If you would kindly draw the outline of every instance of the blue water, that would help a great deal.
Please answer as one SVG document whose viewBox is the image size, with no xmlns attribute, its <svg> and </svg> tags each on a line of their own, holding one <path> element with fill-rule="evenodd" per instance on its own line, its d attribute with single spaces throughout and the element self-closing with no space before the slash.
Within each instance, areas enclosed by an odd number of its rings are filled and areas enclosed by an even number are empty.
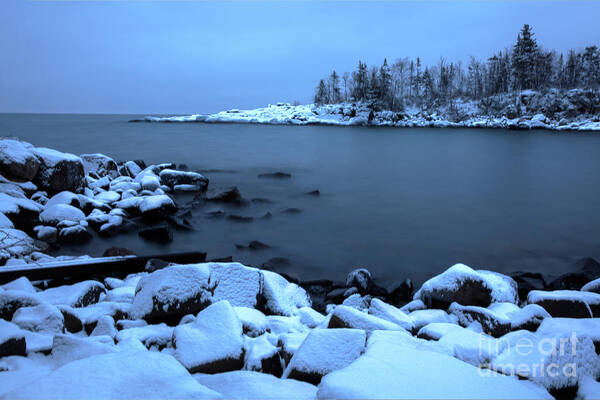
<svg viewBox="0 0 600 400">
<path fill-rule="evenodd" d="M 224 211 L 258 217 L 270 210 L 272 218 L 247 224 L 204 219 L 205 208 L 193 209 L 195 232 L 175 232 L 175 241 L 165 246 L 142 241 L 135 234 L 106 239 L 95 238 L 89 245 L 61 249 L 62 253 L 99 255 L 110 245 L 126 246 L 142 254 L 201 250 L 213 257 L 233 256 L 235 260 L 258 265 L 273 257 L 287 257 L 292 265 L 280 269 L 304 279 L 327 277 L 341 280 L 353 267 L 366 266 L 384 284 L 391 285 L 408 277 L 420 281 L 458 262 L 499 271 L 530 270 L 555 275 L 569 268 L 579 257 L 600 257 L 600 135 L 586 134 L 467 129 L 408 129 L 348 127 L 238 125 L 232 124 L 133 124 L 126 121 L 137 116 L 120 115 L 0 115 L 0 134 L 18 136 L 32 143 L 75 153 L 102 152 L 118 160 L 143 159 L 148 163 L 171 162 L 185 163 L 192 169 L 222 171 L 206 172 L 213 186 L 237 185 L 245 198 L 261 197 L 272 200 L 273 204 L 252 204 L 246 208 Z M 237 250 L 234 244 L 260 240 L 272 247 L 261 251 Z M 258 179 L 258 173 L 285 171 L 294 175 L 290 180 Z M 282 210 L 293 206 L 302 210 L 301 214 L 282 214 Z M 301 195 L 317 188 L 322 196 L 315 198 Z"/>
</svg>

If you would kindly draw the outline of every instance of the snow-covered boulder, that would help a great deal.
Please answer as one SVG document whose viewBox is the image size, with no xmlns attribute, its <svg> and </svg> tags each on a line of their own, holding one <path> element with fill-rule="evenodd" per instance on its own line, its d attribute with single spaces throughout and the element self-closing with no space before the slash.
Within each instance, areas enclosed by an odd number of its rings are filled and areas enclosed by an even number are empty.
<svg viewBox="0 0 600 400">
<path fill-rule="evenodd" d="M 264 334 L 258 337 L 244 337 L 244 370 L 263 372 L 269 374 L 279 377 L 283 374 L 282 361 L 279 352 L 279 348 L 273 344 L 274 335 L 270 334 Z"/>
<path fill-rule="evenodd" d="M 430 307 L 446 309 L 451 303 L 456 302 L 463 305 L 472 305 L 486 307 L 493 302 L 503 302 L 518 303 L 517 283 L 510 277 L 490 271 L 482 270 L 475 270 L 463 264 L 456 264 L 441 274 L 426 281 L 414 295 L 414 299 L 420 299 Z"/>
<path fill-rule="evenodd" d="M 3 214 L 5 213 L 0 212 L 0 228 L 14 228 L 14 225 L 10 219 Z"/>
<path fill-rule="evenodd" d="M 597 352 L 600 352 L 600 318 L 546 318 L 539 327 L 536 333 L 543 336 L 549 336 L 568 337 L 574 334 L 579 338 L 588 337 L 593 341 L 597 349 Z"/>
<path fill-rule="evenodd" d="M 79 244 L 84 243 L 92 239 L 92 235 L 88 230 L 86 226 L 79 224 L 74 224 L 76 225 L 66 226 L 60 229 L 58 235 L 58 239 L 61 243 L 70 244 Z"/>
<path fill-rule="evenodd" d="M 3 252 L 12 257 L 26 256 L 38 250 L 34 240 L 24 232 L 16 229 L 4 228 L 0 228 L 0 253 Z"/>
<path fill-rule="evenodd" d="M 442 322 L 434 322 L 426 325 L 421 328 L 417 333 L 417 337 L 427 340 L 438 340 L 445 335 L 453 331 L 461 331 L 465 329 L 457 324 Z"/>
<path fill-rule="evenodd" d="M 111 158 L 103 154 L 96 153 L 94 154 L 83 154 L 80 156 L 82 160 L 84 168 L 85 174 L 93 173 L 100 177 L 109 176 L 113 178 L 119 177 L 118 168 L 116 162 Z"/>
<path fill-rule="evenodd" d="M 90 334 L 91 337 L 96 336 L 107 336 L 112 339 L 117 335 L 117 331 L 113 317 L 108 315 L 104 315 L 99 318 L 94 328 Z"/>
<path fill-rule="evenodd" d="M 13 197 L 5 193 L 0 193 L 0 213 L 4 214 L 14 225 L 14 227 L 27 230 L 32 228 L 39 223 L 38 220 L 39 215 L 43 208 L 42 206 L 34 201 L 24 198 Z"/>
<path fill-rule="evenodd" d="M 0 290 L 0 318 L 9 321 L 11 320 L 14 314 L 19 308 L 38 305 L 41 302 L 37 295 L 35 294 L 20 290 Z"/>
<path fill-rule="evenodd" d="M 340 305 L 335 308 L 331 316 L 328 327 L 331 328 L 351 328 L 360 329 L 368 331 L 379 330 L 403 330 L 403 328 L 397 324 L 381 318 L 371 315 L 348 306 Z"/>
<path fill-rule="evenodd" d="M 163 399 L 167 398 L 190 399 L 213 399 L 220 398 L 219 394 L 201 385 L 171 356 L 156 352 L 142 351 L 120 351 L 88 357 L 68 363 L 45 376 L 22 386 L 6 394 L 6 398 L 15 399 L 28 399 L 37 398 L 42 394 L 45 399 L 80 399 L 84 397 L 92 397 L 96 399 Z"/>
<path fill-rule="evenodd" d="M 244 334 L 252 337 L 256 337 L 261 335 L 267 331 L 268 325 L 268 320 L 266 316 L 260 311 L 253 308 L 240 306 L 234 306 L 235 311 L 242 324 Z"/>
<path fill-rule="evenodd" d="M 412 318 L 408 315 L 399 309 L 382 301 L 382 300 L 375 298 L 371 300 L 370 305 L 368 311 L 369 314 L 391 322 L 396 324 L 400 326 L 408 331 L 414 330 L 414 322 Z"/>
<path fill-rule="evenodd" d="M 591 292 L 595 293 L 600 294 L 600 278 L 598 278 L 585 284 L 581 289 L 583 291 Z"/>
<path fill-rule="evenodd" d="M 417 331 L 423 327 L 429 324 L 434 323 L 450 323 L 457 324 L 458 322 L 456 315 L 449 314 L 443 310 L 435 309 L 426 309 L 424 310 L 417 310 L 410 313 L 409 315 L 414 322 L 414 330 Z"/>
<path fill-rule="evenodd" d="M 54 305 L 66 305 L 72 307 L 85 307 L 91 304 L 98 302 L 101 294 L 105 292 L 105 288 L 100 282 L 92 280 L 88 280 L 69 285 L 65 285 L 53 288 L 50 288 L 38 293 L 37 297 L 41 300 Z"/>
<path fill-rule="evenodd" d="M 173 189 L 174 188 L 181 185 L 191 185 L 197 188 L 197 190 L 205 190 L 209 182 L 207 178 L 201 174 L 196 172 L 185 171 L 181 171 L 170 169 L 163 169 L 160 173 L 160 179 L 162 183 L 168 186 Z"/>
<path fill-rule="evenodd" d="M 304 289 L 293 283 L 288 282 L 285 278 L 280 275 L 270 271 L 263 270 L 262 273 L 264 281 L 263 293 L 264 305 L 264 310 L 269 314 L 289 316 L 294 314 L 298 308 L 310 306 L 311 302 L 309 297 Z"/>
<path fill-rule="evenodd" d="M 124 165 L 124 167 L 130 177 L 135 178 L 142 170 L 142 169 L 136 162 L 132 161 L 127 161 Z"/>
<path fill-rule="evenodd" d="M 265 400 L 312 400 L 316 398 L 316 387 L 307 383 L 298 381 L 291 379 L 279 379 L 271 375 L 261 373 L 252 371 L 234 371 L 218 374 L 197 374 L 195 377 L 199 383 L 211 389 L 219 392 L 224 398 L 234 400 L 260 399 Z"/>
<path fill-rule="evenodd" d="M 172 199 L 167 195 L 162 195 L 144 196 L 139 204 L 139 210 L 143 217 L 149 220 L 160 220 L 177 211 L 177 207 Z M 116 207 L 125 208 L 118 205 L 121 202 L 118 202 Z"/>
<path fill-rule="evenodd" d="M 121 330 L 117 333 L 115 338 L 117 342 L 121 342 L 133 339 L 137 340 L 144 344 L 149 349 L 155 347 L 161 349 L 170 345 L 173 335 L 174 328 L 166 325 L 165 323 L 160 323 L 162 324 L 132 327 Z"/>
<path fill-rule="evenodd" d="M 282 377 L 305 381 L 316 385 L 320 382 L 322 377 L 327 374 L 347 366 L 360 356 L 364 348 L 366 341 L 366 335 L 365 331 L 358 329 L 324 329 L 320 330 L 312 330 L 292 357 Z"/>
<path fill-rule="evenodd" d="M 0 320 L 0 358 L 8 356 L 18 355 L 23 356 L 26 354 L 26 342 L 25 337 L 19 327 L 14 324 L 1 319 Z"/>
<path fill-rule="evenodd" d="M 70 362 L 97 355 L 112 353 L 116 351 L 114 347 L 94 340 L 90 340 L 69 335 L 54 335 L 52 343 L 51 358 L 54 363 L 58 366 L 66 365 Z"/>
<path fill-rule="evenodd" d="M 46 207 L 39 217 L 41 222 L 45 224 L 56 226 L 59 222 L 64 221 L 69 221 L 78 222 L 86 218 L 84 213 L 80 210 L 70 205 L 64 204 L 54 204 Z"/>
<path fill-rule="evenodd" d="M 43 303 L 36 306 L 24 307 L 17 309 L 11 321 L 23 329 L 36 332 L 62 333 L 64 329 L 64 319 L 63 315 L 58 308 L 47 303 Z"/>
<path fill-rule="evenodd" d="M 39 160 L 32 152 L 33 147 L 31 144 L 17 140 L 9 139 L 0 139 L 0 174 L 4 175 L 10 178 L 14 178 L 28 181 L 32 181 L 37 174 L 40 164 Z"/>
<path fill-rule="evenodd" d="M 600 294 L 584 291 L 569 290 L 541 291 L 529 291 L 528 298 L 528 302 L 532 304 L 537 304 L 541 306 L 553 317 L 580 318 L 600 317 Z"/>
<path fill-rule="evenodd" d="M 258 307 L 263 290 L 263 274 L 258 269 L 247 267 L 238 263 L 208 263 L 211 273 L 211 279 L 216 285 L 214 293 L 213 301 L 228 300 L 234 306 L 241 306 L 253 308 Z"/>
<path fill-rule="evenodd" d="M 45 148 L 34 148 L 33 153 L 41 162 L 38 172 L 33 182 L 42 190 L 54 193 L 66 190 L 74 192 L 78 191 L 83 185 L 85 181 L 83 176 L 85 176 L 83 163 L 81 158 L 69 153 L 63 153 L 56 150 Z"/>
<path fill-rule="evenodd" d="M 242 325 L 233 308 L 228 302 L 224 300 L 213 304 L 200 312 L 194 322 L 176 327 L 173 333 L 173 344 L 176 350 L 175 357 L 191 372 L 215 373 L 241 369 L 243 365 L 244 355 Z"/>
<path fill-rule="evenodd" d="M 363 268 L 359 268 L 352 271 L 347 275 L 346 282 L 346 287 L 354 287 L 358 289 L 360 293 L 364 294 L 368 292 L 372 284 L 372 280 L 371 273 L 367 269 Z"/>
<path fill-rule="evenodd" d="M 464 306 L 457 303 L 452 303 L 448 310 L 451 314 L 456 315 L 460 324 L 465 327 L 469 326 L 474 322 L 479 323 L 485 333 L 495 337 L 503 336 L 511 330 L 511 321 L 507 316 L 496 313 L 486 308 L 475 306 Z"/>
<path fill-rule="evenodd" d="M 50 226 L 39 225 L 34 228 L 34 232 L 35 232 L 38 239 L 47 243 L 55 243 L 58 237 L 58 232 L 57 228 Z"/>
<path fill-rule="evenodd" d="M 12 281 L 2 285 L 0 285 L 0 288 L 6 290 L 17 290 L 29 293 L 35 294 L 37 291 L 27 277 L 22 276 L 22 277 L 16 279 Z"/>
<path fill-rule="evenodd" d="M 212 292 L 215 288 L 210 281 L 210 269 L 204 264 L 186 265 L 168 267 L 154 272 L 141 278 L 136 287 L 134 300 L 130 312 L 131 319 L 144 319 L 150 322 L 162 322 L 167 319 L 176 322 L 183 316 L 187 314 L 194 314 L 202 310 L 212 302 Z"/>
<path fill-rule="evenodd" d="M 481 370 L 469 364 L 447 355 L 435 352 L 420 350 L 401 342 L 397 342 L 384 336 L 379 340 L 369 341 L 365 353 L 347 367 L 324 376 L 318 388 L 317 399 L 363 399 L 367 398 L 384 399 L 446 399 L 450 398 L 471 399 L 520 399 L 524 398 L 547 399 L 551 398 L 545 390 L 529 382 L 496 374 L 489 376 L 482 376 Z M 408 335 L 395 335 L 406 338 L 402 340 L 417 340 Z"/>
<path fill-rule="evenodd" d="M 72 192 L 68 191 L 61 191 L 50 198 L 45 204 L 45 210 L 52 206 L 60 204 L 65 205 L 74 206 L 72 207 L 80 208 L 80 200 L 78 195 Z"/>
<path fill-rule="evenodd" d="M 111 190 L 107 191 L 105 191 L 98 194 L 95 197 L 96 200 L 109 204 L 115 203 L 121 199 L 121 195 L 118 192 Z"/>
</svg>

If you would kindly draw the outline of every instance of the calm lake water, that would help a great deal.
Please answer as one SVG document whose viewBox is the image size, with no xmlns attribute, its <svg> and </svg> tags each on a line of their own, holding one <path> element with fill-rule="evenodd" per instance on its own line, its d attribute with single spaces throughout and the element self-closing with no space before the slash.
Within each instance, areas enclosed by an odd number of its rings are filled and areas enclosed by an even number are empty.
<svg viewBox="0 0 600 400">
<path fill-rule="evenodd" d="M 600 135 L 468 129 L 397 129 L 357 127 L 283 126 L 219 124 L 136 124 L 126 122 L 136 115 L 0 115 L 0 135 L 18 136 L 32 143 L 78 154 L 100 151 L 118 160 L 143 159 L 149 164 L 169 161 L 186 164 L 194 170 L 222 170 L 205 173 L 213 186 L 238 186 L 244 198 L 268 198 L 272 204 L 254 204 L 230 211 L 237 214 L 258 217 L 270 210 L 273 218 L 246 223 L 204 219 L 205 208 L 193 209 L 195 232 L 176 231 L 171 245 L 150 244 L 133 235 L 94 240 L 86 246 L 63 248 L 62 253 L 100 255 L 110 245 L 127 247 L 144 254 L 199 250 L 208 252 L 209 258 L 233 255 L 234 259 L 258 266 L 272 257 L 287 257 L 292 265 L 280 269 L 303 279 L 323 278 L 343 279 L 350 269 L 366 265 L 382 284 L 390 286 L 409 276 L 418 282 L 458 262 L 502 272 L 521 270 L 539 271 L 556 276 L 582 257 L 600 257 Z M 237 250 L 235 244 L 244 244 L 257 239 L 272 247 L 261 251 Z M 259 179 L 258 174 L 278 171 L 290 172 L 293 176 L 290 180 Z M 301 214 L 285 214 L 280 211 L 292 207 L 302 210 Z M 302 196 L 315 188 L 321 191 L 321 197 Z"/>
</svg>

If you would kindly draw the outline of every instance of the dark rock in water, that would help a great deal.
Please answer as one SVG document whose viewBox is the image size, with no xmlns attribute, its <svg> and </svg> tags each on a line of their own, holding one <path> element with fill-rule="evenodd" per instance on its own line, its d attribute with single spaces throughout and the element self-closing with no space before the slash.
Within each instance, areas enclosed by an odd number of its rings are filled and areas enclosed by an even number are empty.
<svg viewBox="0 0 600 400">
<path fill-rule="evenodd" d="M 347 288 L 343 287 L 337 287 L 339 288 L 334 288 L 330 291 L 328 292 L 326 296 L 325 301 L 327 304 L 340 304 L 344 301 Z"/>
<path fill-rule="evenodd" d="M 82 186 L 85 176 L 83 162 L 80 158 L 71 154 L 59 152 L 55 150 L 40 148 L 35 148 L 33 152 L 41 162 L 38 172 L 33 182 L 42 190 L 52 193 L 63 191 L 77 192 Z"/>
<path fill-rule="evenodd" d="M 573 271 L 562 275 L 549 284 L 549 288 L 553 290 L 580 290 L 583 285 L 599 277 L 600 277 L 600 264 L 594 258 L 585 258 L 576 262 L 573 267 Z"/>
<path fill-rule="evenodd" d="M 362 295 L 368 293 L 371 288 L 372 284 L 372 280 L 371 273 L 367 269 L 363 268 L 359 268 L 352 271 L 347 275 L 346 282 L 346 287 L 356 287 Z"/>
<path fill-rule="evenodd" d="M 221 209 L 212 209 L 205 212 L 205 218 L 220 218 L 225 216 L 225 211 Z"/>
<path fill-rule="evenodd" d="M 247 246 L 243 245 L 236 244 L 236 248 L 241 249 L 260 250 L 270 248 L 270 246 L 262 242 L 255 240 L 250 242 Z"/>
<path fill-rule="evenodd" d="M 290 266 L 291 264 L 290 260 L 284 257 L 274 257 L 262 264 L 262 268 L 267 269 L 277 269 Z"/>
<path fill-rule="evenodd" d="M 520 271 L 518 271 L 509 275 L 516 281 L 517 285 L 519 297 L 521 299 L 526 299 L 528 293 L 532 290 L 545 290 L 547 287 L 546 283 L 543 277 L 540 273 L 536 273 Z"/>
<path fill-rule="evenodd" d="M 312 281 L 308 281 L 300 282 L 300 286 L 306 290 L 311 299 L 312 307 L 316 310 L 320 312 L 326 312 L 326 297 L 333 284 L 332 280 L 314 280 Z"/>
<path fill-rule="evenodd" d="M 166 219 L 167 222 L 172 225 L 179 229 L 186 230 L 193 230 L 193 227 L 188 219 L 180 216 L 168 216 Z"/>
<path fill-rule="evenodd" d="M 153 221 L 164 220 L 167 216 L 175 213 L 178 209 L 178 208 L 174 201 L 168 195 L 153 195 L 151 196 L 144 197 L 139 207 L 142 217 L 147 221 Z"/>
<path fill-rule="evenodd" d="M 84 226 L 80 225 L 73 225 L 75 226 L 65 227 L 60 230 L 58 237 L 59 242 L 66 244 L 81 244 L 86 242 L 92 239 L 92 235 Z"/>
<path fill-rule="evenodd" d="M 259 174 L 258 177 L 261 178 L 283 179 L 291 179 L 292 175 L 290 173 L 282 172 L 276 172 L 272 173 L 267 173 Z"/>
<path fill-rule="evenodd" d="M 387 301 L 389 294 L 388 290 L 384 287 L 374 282 L 372 282 L 371 286 L 368 292 L 368 294 L 374 297 L 377 297 L 385 301 Z"/>
<path fill-rule="evenodd" d="M 233 222 L 249 223 L 253 221 L 254 218 L 249 216 L 245 216 L 235 215 L 232 214 L 227 216 L 227 219 Z"/>
<path fill-rule="evenodd" d="M 310 196 L 319 197 L 320 195 L 320 191 L 318 190 L 315 190 L 305 193 L 305 195 Z"/>
<path fill-rule="evenodd" d="M 177 168 L 178 168 L 178 170 L 184 171 L 188 171 L 189 169 L 189 167 L 185 164 L 181 163 L 183 164 L 179 164 Z"/>
<path fill-rule="evenodd" d="M 267 211 L 264 215 L 259 218 L 262 219 L 269 219 L 273 216 L 272 215 L 271 213 Z"/>
<path fill-rule="evenodd" d="M 274 203 L 270 200 L 265 198 L 252 198 L 251 201 L 252 203 L 261 204 L 269 204 Z"/>
<path fill-rule="evenodd" d="M 10 178 L 23 179 L 21 180 L 32 181 L 36 175 L 40 166 L 40 162 L 37 157 L 33 154 L 32 149 L 30 144 L 18 140 L 8 139 L 4 139 L 0 141 L 0 174 Z"/>
<path fill-rule="evenodd" d="M 293 208 L 288 208 L 282 211 L 282 213 L 289 214 L 298 214 L 302 212 L 300 209 L 291 207 Z"/>
<path fill-rule="evenodd" d="M 145 266 L 144 271 L 147 272 L 153 272 L 158 270 L 163 269 L 173 264 L 170 263 L 160 259 L 153 258 L 149 260 L 148 260 Z"/>
<path fill-rule="evenodd" d="M 168 226 L 155 226 L 157 227 L 152 227 L 144 229 L 139 231 L 138 235 L 144 239 L 150 241 L 154 241 L 163 243 L 167 243 L 172 241 L 173 237 L 172 233 Z"/>
<path fill-rule="evenodd" d="M 397 306 L 402 305 L 412 300 L 412 296 L 414 291 L 414 287 L 412 281 L 407 278 L 407 279 L 394 289 L 393 289 L 388 298 L 391 304 Z"/>
<path fill-rule="evenodd" d="M 227 188 L 216 188 L 208 190 L 205 196 L 206 201 L 218 202 L 231 203 L 242 199 L 241 193 L 239 191 L 237 187 L 231 187 Z"/>
<path fill-rule="evenodd" d="M 176 187 L 178 185 L 193 185 L 197 186 L 198 190 L 204 190 L 208 186 L 209 180 L 201 174 L 195 172 L 172 170 L 174 169 L 163 169 L 160 173 L 160 178 L 163 183 L 172 188 Z"/>
<path fill-rule="evenodd" d="M 136 256 L 135 252 L 129 249 L 118 247 L 113 246 L 113 247 L 108 248 L 104 251 L 103 256 L 104 257 L 125 256 L 129 256 L 131 255 Z"/>
</svg>

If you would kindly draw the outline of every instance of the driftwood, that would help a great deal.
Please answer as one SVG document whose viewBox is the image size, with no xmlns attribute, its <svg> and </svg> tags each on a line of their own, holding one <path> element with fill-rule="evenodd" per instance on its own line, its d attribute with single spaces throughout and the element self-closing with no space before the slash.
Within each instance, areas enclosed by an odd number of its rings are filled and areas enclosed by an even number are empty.
<svg viewBox="0 0 600 400">
<path fill-rule="evenodd" d="M 82 280 L 97 276 L 110 276 L 114 274 L 124 275 L 143 271 L 148 260 L 157 259 L 172 263 L 184 264 L 206 262 L 206 253 L 200 252 L 188 252 L 186 253 L 178 253 L 147 256 L 124 256 L 96 258 L 88 260 L 79 260 L 34 264 L 21 265 L 12 267 L 0 267 L 0 284 L 4 284 L 23 276 L 32 281 L 55 279 L 67 279 Z"/>
</svg>

